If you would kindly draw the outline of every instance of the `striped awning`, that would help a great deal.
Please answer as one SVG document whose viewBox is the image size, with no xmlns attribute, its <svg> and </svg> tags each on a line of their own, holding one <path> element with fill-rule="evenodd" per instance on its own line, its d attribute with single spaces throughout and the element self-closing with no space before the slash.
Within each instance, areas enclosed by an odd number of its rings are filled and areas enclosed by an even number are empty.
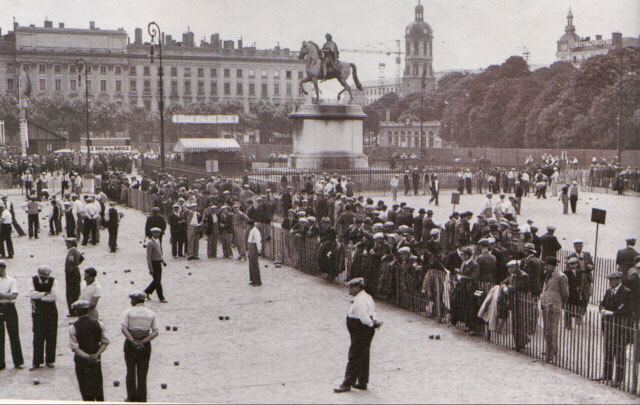
<svg viewBox="0 0 640 405">
<path fill-rule="evenodd" d="M 235 139 L 221 138 L 180 138 L 174 147 L 174 152 L 178 153 L 193 152 L 207 152 L 211 151 L 228 152 L 236 152 L 240 151 L 241 147 Z"/>
</svg>

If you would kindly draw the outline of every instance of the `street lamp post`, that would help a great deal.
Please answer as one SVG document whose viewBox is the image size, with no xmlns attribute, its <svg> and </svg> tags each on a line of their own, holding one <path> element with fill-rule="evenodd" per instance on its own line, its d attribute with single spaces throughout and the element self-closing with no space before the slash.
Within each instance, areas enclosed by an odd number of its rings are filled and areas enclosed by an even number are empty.
<svg viewBox="0 0 640 405">
<path fill-rule="evenodd" d="M 159 102 L 160 124 L 160 147 L 161 169 L 164 173 L 165 167 L 165 146 L 164 123 L 164 105 L 163 82 L 162 51 L 162 36 L 160 28 L 156 22 L 153 21 L 148 24 L 148 32 L 151 37 L 151 51 L 150 53 L 151 63 L 153 63 L 154 57 L 155 38 L 157 37 L 157 42 L 159 66 L 158 74 L 159 74 L 159 93 L 160 98 Z"/>
<path fill-rule="evenodd" d="M 420 138 L 421 144 L 424 139 L 425 144 L 420 146 L 424 146 L 426 149 L 426 142 L 427 142 L 426 138 L 423 134 L 423 124 L 424 118 L 423 120 L 424 115 L 423 110 L 424 95 L 424 91 L 426 87 L 426 68 L 423 72 L 421 81 L 420 104 Z"/>
<path fill-rule="evenodd" d="M 619 84 L 619 88 L 617 92 L 617 103 L 616 126 L 616 141 L 618 161 L 618 165 L 622 165 L 622 153 L 621 130 L 621 107 L 622 99 L 621 101 L 622 84 L 622 80 L 624 76 L 624 48 L 622 48 L 620 56 L 620 63 Z"/>
<path fill-rule="evenodd" d="M 87 158 L 86 162 L 88 168 L 89 167 L 90 155 L 90 145 L 91 145 L 89 133 L 89 98 L 88 75 L 86 62 L 82 59 L 78 59 L 76 62 L 76 66 L 78 71 L 78 80 L 80 84 L 81 78 L 80 73 L 84 74 L 85 92 L 85 113 L 86 135 Z"/>
</svg>

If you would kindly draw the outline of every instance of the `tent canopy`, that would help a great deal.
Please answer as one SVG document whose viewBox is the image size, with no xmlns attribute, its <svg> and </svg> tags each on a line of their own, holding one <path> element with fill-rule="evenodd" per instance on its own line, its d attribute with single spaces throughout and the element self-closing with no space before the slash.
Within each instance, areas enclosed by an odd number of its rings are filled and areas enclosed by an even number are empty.
<svg viewBox="0 0 640 405">
<path fill-rule="evenodd" d="M 223 152 L 238 152 L 242 149 L 239 144 L 235 139 L 221 138 L 180 138 L 174 147 L 174 152 L 178 153 L 199 152 L 208 152 L 212 151 Z"/>
</svg>

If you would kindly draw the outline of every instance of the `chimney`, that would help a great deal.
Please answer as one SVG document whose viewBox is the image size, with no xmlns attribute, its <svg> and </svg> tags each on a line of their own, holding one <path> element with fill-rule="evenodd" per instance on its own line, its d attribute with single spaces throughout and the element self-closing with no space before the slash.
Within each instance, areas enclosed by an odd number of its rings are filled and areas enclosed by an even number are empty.
<svg viewBox="0 0 640 405">
<path fill-rule="evenodd" d="M 220 47 L 220 38 L 218 33 L 214 34 L 213 33 L 210 37 L 210 41 L 213 48 L 215 49 L 219 49 Z"/>
<path fill-rule="evenodd" d="M 138 27 L 134 29 L 134 44 L 137 45 L 142 45 L 142 29 Z"/>
<path fill-rule="evenodd" d="M 59 28 L 62 29 L 64 29 L 65 28 L 65 24 L 62 22 L 59 23 Z"/>
<path fill-rule="evenodd" d="M 52 21 L 46 20 L 44 22 L 44 28 L 52 28 L 53 26 Z"/>
<path fill-rule="evenodd" d="M 615 32 L 613 33 L 612 34 L 612 43 L 615 48 L 622 48 L 622 34 L 619 32 Z"/>
<path fill-rule="evenodd" d="M 602 39 L 602 35 L 598 34 L 596 34 L 596 41 L 601 41 Z"/>
<path fill-rule="evenodd" d="M 91 30 L 95 30 L 95 21 L 90 21 L 90 28 Z"/>
<path fill-rule="evenodd" d="M 238 49 L 241 50 L 243 49 L 243 41 L 242 37 L 237 41 L 238 45 Z"/>
</svg>

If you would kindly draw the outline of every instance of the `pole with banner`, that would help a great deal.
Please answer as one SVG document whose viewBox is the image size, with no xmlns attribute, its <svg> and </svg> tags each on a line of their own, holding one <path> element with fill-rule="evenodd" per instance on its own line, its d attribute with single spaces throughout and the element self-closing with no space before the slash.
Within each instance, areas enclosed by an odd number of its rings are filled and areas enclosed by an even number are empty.
<svg viewBox="0 0 640 405">
<path fill-rule="evenodd" d="M 452 212 L 455 212 L 456 205 L 459 205 L 460 203 L 460 194 L 457 192 L 453 192 L 451 196 L 451 204 L 453 205 Z"/>
<path fill-rule="evenodd" d="M 606 212 L 608 211 L 602 209 L 592 208 L 591 221 L 592 222 L 596 223 L 596 232 L 594 252 L 594 263 L 596 263 L 597 259 L 598 240 L 599 226 L 600 224 L 604 225 L 606 218 Z"/>
</svg>

